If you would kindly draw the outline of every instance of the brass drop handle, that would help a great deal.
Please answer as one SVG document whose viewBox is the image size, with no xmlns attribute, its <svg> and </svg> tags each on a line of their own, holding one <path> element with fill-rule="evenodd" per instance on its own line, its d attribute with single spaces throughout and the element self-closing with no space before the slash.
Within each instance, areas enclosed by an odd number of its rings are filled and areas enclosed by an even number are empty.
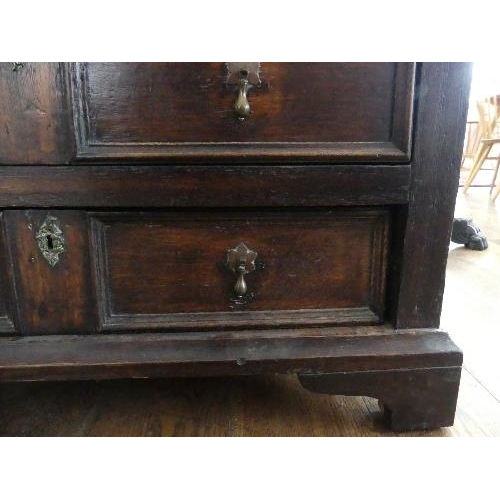
<svg viewBox="0 0 500 500">
<path fill-rule="evenodd" d="M 234 248 L 227 250 L 227 259 L 226 264 L 227 268 L 237 274 L 237 279 L 233 289 L 236 296 L 241 298 L 247 294 L 248 288 L 245 279 L 245 275 L 255 270 L 255 260 L 258 256 L 257 252 L 250 249 L 242 242 Z"/>
<path fill-rule="evenodd" d="M 243 121 L 251 115 L 251 108 L 248 99 L 248 92 L 253 88 L 262 88 L 260 74 L 260 63 L 256 62 L 233 62 L 231 63 L 226 63 L 226 85 L 230 88 L 232 92 L 237 92 L 237 96 L 233 106 L 233 110 L 239 121 Z"/>
<path fill-rule="evenodd" d="M 236 272 L 238 276 L 237 281 L 234 287 L 234 291 L 238 297 L 244 296 L 246 293 L 248 288 L 244 277 L 246 273 L 245 262 L 241 261 L 237 267 Z"/>
<path fill-rule="evenodd" d="M 238 95 L 233 108 L 236 114 L 240 120 L 243 120 L 249 116 L 251 111 L 247 96 L 248 86 L 248 80 L 244 78 L 240 78 L 239 84 Z"/>
</svg>

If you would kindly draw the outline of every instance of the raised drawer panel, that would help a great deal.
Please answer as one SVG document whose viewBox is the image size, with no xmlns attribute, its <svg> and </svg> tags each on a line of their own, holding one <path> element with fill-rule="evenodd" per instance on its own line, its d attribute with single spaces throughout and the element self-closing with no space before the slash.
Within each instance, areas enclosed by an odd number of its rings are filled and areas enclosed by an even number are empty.
<svg viewBox="0 0 500 500">
<path fill-rule="evenodd" d="M 261 83 L 252 87 L 248 92 L 251 115 L 242 121 L 237 118 L 233 109 L 239 87 L 227 79 L 227 69 L 225 63 L 78 63 L 71 66 L 72 95 L 77 141 L 77 157 L 81 159 L 127 159 L 134 162 L 151 159 L 197 161 L 265 162 L 328 161 L 404 162 L 409 160 L 414 79 L 414 63 L 261 63 L 259 72 Z"/>
<path fill-rule="evenodd" d="M 102 328 L 106 330 L 154 330 L 321 324 L 366 324 L 380 322 L 383 318 L 388 222 L 388 212 L 382 210 L 254 212 L 113 213 L 92 215 L 92 244 Z M 248 291 L 241 300 L 234 291 L 238 275 L 227 268 L 227 251 L 241 243 L 257 253 L 254 270 L 245 275 Z"/>
</svg>

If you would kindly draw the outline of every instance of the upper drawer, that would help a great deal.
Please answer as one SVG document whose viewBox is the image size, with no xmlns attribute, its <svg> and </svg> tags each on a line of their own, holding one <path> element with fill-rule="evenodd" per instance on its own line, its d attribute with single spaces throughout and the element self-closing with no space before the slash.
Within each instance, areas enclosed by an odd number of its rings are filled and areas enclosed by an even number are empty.
<svg viewBox="0 0 500 500">
<path fill-rule="evenodd" d="M 111 159 L 179 161 L 284 162 L 310 161 L 315 162 L 405 162 L 409 160 L 414 79 L 414 63 L 260 63 L 127 63 L 75 63 L 71 68 L 73 110 L 77 140 L 77 159 Z M 234 110 L 238 99 L 240 114 L 249 113 L 243 120 Z M 249 106 L 245 107 L 245 95 Z"/>
</svg>

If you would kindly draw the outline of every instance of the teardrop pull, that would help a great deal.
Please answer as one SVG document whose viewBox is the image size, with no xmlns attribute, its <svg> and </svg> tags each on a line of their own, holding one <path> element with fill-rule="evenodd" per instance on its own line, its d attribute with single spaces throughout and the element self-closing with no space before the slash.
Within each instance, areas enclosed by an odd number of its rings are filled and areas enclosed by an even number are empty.
<svg viewBox="0 0 500 500">
<path fill-rule="evenodd" d="M 244 276 L 246 272 L 245 269 L 245 265 L 243 262 L 239 267 L 237 271 L 238 272 L 238 276 L 237 281 L 234 288 L 234 292 L 235 292 L 237 296 L 241 297 L 245 295 L 247 291 L 247 285 Z"/>
<path fill-rule="evenodd" d="M 251 111 L 247 96 L 248 86 L 248 80 L 242 78 L 239 82 L 239 86 L 238 95 L 234 105 L 234 110 L 240 120 L 243 120 L 249 116 Z"/>
<path fill-rule="evenodd" d="M 250 249 L 242 242 L 234 248 L 227 250 L 227 256 L 226 267 L 238 275 L 233 290 L 238 299 L 244 297 L 248 291 L 245 275 L 255 270 L 255 260 L 258 254 L 254 251 Z"/>
</svg>

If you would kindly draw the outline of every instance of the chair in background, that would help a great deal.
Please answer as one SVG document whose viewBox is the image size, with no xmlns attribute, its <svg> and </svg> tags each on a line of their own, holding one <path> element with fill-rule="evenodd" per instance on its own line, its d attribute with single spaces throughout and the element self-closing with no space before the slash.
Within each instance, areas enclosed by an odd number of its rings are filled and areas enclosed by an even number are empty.
<svg viewBox="0 0 500 500">
<path fill-rule="evenodd" d="M 495 185 L 500 163 L 500 157 L 496 156 L 489 156 L 494 145 L 500 144 L 500 132 L 499 128 L 500 114 L 500 95 L 480 100 L 477 103 L 479 123 L 478 143 L 476 146 L 473 163 L 468 177 L 464 184 L 463 192 L 465 193 L 471 185 L 486 160 L 491 159 L 497 159 L 497 161 L 490 187 L 490 194 Z M 472 141 L 470 149 L 473 151 L 474 141 Z M 498 196 L 498 188 L 495 192 L 494 197 Z M 463 158 L 462 163 L 463 164 L 465 158 Z"/>
<path fill-rule="evenodd" d="M 466 125 L 466 129 L 462 159 L 460 169 L 465 168 L 467 160 L 474 160 L 476 154 L 478 149 L 481 137 L 479 123 L 478 121 L 468 121 Z"/>
<path fill-rule="evenodd" d="M 500 193 L 500 184 L 495 191 L 492 198 L 493 200 L 494 202 Z M 497 165 L 497 172 L 498 170 L 498 163 Z M 499 162 L 500 164 L 500 161 Z"/>
</svg>

